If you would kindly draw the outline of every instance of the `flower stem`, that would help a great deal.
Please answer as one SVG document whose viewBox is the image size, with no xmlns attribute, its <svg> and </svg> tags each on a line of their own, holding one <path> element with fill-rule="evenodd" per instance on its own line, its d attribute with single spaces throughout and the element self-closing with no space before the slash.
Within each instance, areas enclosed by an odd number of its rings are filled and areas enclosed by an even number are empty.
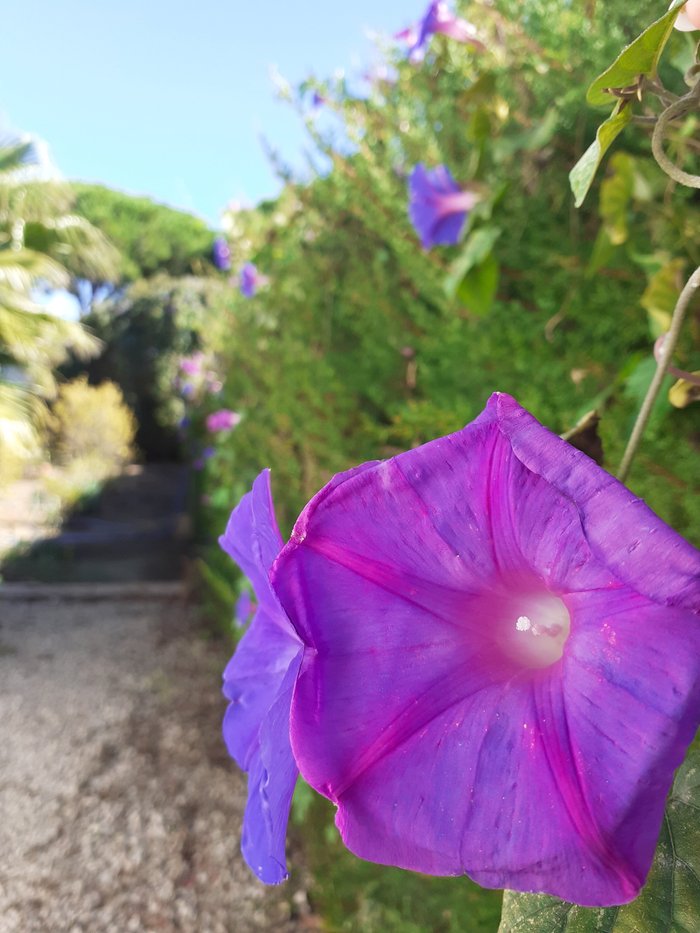
<svg viewBox="0 0 700 933">
<path fill-rule="evenodd" d="M 618 478 L 622 483 L 626 480 L 632 462 L 647 424 L 654 404 L 661 388 L 664 378 L 668 371 L 672 357 L 676 347 L 686 312 L 695 293 L 700 286 L 700 266 L 692 274 L 683 288 L 674 309 L 670 327 L 660 353 L 655 374 L 648 389 L 635 423 L 619 468 Z"/>
</svg>

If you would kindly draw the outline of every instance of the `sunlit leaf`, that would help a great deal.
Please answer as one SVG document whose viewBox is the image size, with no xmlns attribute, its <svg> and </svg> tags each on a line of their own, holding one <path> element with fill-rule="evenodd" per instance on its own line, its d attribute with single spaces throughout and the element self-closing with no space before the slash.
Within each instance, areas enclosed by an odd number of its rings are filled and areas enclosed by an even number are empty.
<svg viewBox="0 0 700 933">
<path fill-rule="evenodd" d="M 580 207 L 584 200 L 589 190 L 599 166 L 607 150 L 615 139 L 631 119 L 631 109 L 621 101 L 614 110 L 612 115 L 598 127 L 596 138 L 570 172 L 569 177 L 571 188 L 574 194 L 576 207 Z"/>
<path fill-rule="evenodd" d="M 600 909 L 580 907 L 549 896 L 505 892 L 499 933 L 695 933 L 700 912 L 700 821 L 697 816 L 700 805 L 700 750 L 691 750 L 677 774 L 667 805 L 656 854 L 647 882 L 639 897 L 627 905 Z"/>
<path fill-rule="evenodd" d="M 641 305 L 648 313 L 651 333 L 655 338 L 668 331 L 671 321 L 671 317 L 681 290 L 682 275 L 685 267 L 685 260 L 677 258 L 666 263 L 655 273 L 650 277 L 647 287 L 640 300 Z"/>
<path fill-rule="evenodd" d="M 655 75 L 660 56 L 671 33 L 679 8 L 686 0 L 675 0 L 672 8 L 647 28 L 642 34 L 623 50 L 611 66 L 592 83 L 587 92 L 587 100 L 591 105 L 604 105 L 612 100 L 607 88 L 622 89 L 634 85 L 640 75 Z"/>
</svg>

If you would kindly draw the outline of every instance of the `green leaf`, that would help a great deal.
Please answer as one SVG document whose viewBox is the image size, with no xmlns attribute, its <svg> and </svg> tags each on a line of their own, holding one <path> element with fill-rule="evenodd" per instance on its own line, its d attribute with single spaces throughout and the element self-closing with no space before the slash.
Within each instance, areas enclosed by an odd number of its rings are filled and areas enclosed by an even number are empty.
<svg viewBox="0 0 700 933">
<path fill-rule="evenodd" d="M 575 206 L 580 207 L 586 197 L 602 159 L 611 144 L 631 119 L 631 110 L 621 101 L 607 120 L 598 127 L 596 138 L 569 173 L 570 186 L 575 197 Z"/>
<path fill-rule="evenodd" d="M 627 240 L 628 234 L 627 218 L 628 212 L 628 207 L 634 191 L 634 159 L 625 152 L 617 152 L 611 159 L 611 172 L 602 182 L 600 188 L 600 214 L 611 243 L 616 246 L 623 244 Z"/>
<path fill-rule="evenodd" d="M 471 233 L 466 239 L 460 254 L 452 264 L 445 282 L 445 290 L 449 297 L 455 297 L 464 278 L 471 269 L 483 263 L 492 251 L 494 244 L 502 232 L 500 228 L 493 226 L 483 226 Z"/>
<path fill-rule="evenodd" d="M 671 318 L 681 290 L 681 280 L 686 265 L 685 260 L 677 258 L 668 262 L 650 277 L 647 287 L 640 300 L 641 305 L 648 313 L 651 332 L 655 338 L 669 330 Z"/>
<path fill-rule="evenodd" d="M 610 102 L 611 96 L 606 88 L 624 88 L 633 85 L 640 75 L 654 75 L 662 52 L 671 33 L 679 8 L 686 0 L 676 0 L 672 8 L 645 30 L 641 35 L 625 48 L 609 68 L 600 75 L 590 86 L 587 93 L 587 101 L 593 105 L 603 105 Z"/>
<path fill-rule="evenodd" d="M 584 908 L 544 895 L 521 894 L 505 891 L 501 922 L 498 933 L 694 933 L 700 928 L 700 821 L 697 816 L 700 805 L 700 749 L 691 749 L 684 763 L 678 771 L 667 805 L 655 858 L 646 884 L 638 898 L 624 906 L 605 908 Z"/>
<path fill-rule="evenodd" d="M 464 277 L 458 287 L 456 295 L 461 304 L 472 314 L 480 316 L 487 314 L 491 308 L 496 294 L 499 278 L 499 268 L 498 263 L 493 254 L 489 254 L 481 263 L 472 267 Z"/>
</svg>

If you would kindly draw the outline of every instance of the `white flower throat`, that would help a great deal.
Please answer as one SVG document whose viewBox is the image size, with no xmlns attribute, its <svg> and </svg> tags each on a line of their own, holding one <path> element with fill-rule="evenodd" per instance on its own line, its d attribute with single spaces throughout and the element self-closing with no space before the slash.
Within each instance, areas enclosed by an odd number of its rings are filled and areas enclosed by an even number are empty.
<svg viewBox="0 0 700 933">
<path fill-rule="evenodd" d="M 561 658 L 570 632 L 571 621 L 569 612 L 563 601 L 550 593 L 515 595 L 508 599 L 508 606 L 506 610 L 508 621 L 503 620 L 501 624 L 502 647 L 507 655 L 525 667 L 540 668 L 549 666 Z"/>
</svg>

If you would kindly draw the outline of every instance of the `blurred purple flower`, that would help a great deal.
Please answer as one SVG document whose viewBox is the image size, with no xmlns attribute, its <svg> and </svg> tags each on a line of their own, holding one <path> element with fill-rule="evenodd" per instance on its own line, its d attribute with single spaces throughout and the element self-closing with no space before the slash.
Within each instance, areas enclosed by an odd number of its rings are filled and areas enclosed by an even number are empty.
<svg viewBox="0 0 700 933">
<path fill-rule="evenodd" d="M 231 253 L 230 248 L 226 240 L 222 237 L 217 237 L 214 241 L 212 249 L 212 257 L 214 265 L 219 269 L 223 271 L 228 271 L 231 267 Z"/>
<path fill-rule="evenodd" d="M 250 619 L 251 614 L 255 611 L 256 606 L 247 590 L 244 590 L 239 597 L 235 605 L 234 618 L 235 622 L 238 627 L 244 627 Z"/>
<path fill-rule="evenodd" d="M 205 376 L 205 390 L 213 394 L 217 394 L 223 389 L 223 384 L 214 371 L 208 371 Z"/>
<path fill-rule="evenodd" d="M 460 189 L 446 166 L 441 165 L 429 171 L 421 164 L 417 164 L 409 178 L 409 215 L 412 223 L 421 240 L 424 250 L 439 244 L 452 245 L 458 243 L 468 213 L 478 201 L 478 196 L 470 191 Z"/>
<path fill-rule="evenodd" d="M 208 415 L 205 420 L 207 431 L 214 433 L 234 429 L 240 422 L 242 416 L 238 413 L 228 409 L 222 409 Z"/>
<path fill-rule="evenodd" d="M 458 42 L 470 44 L 480 50 L 484 50 L 485 46 L 477 37 L 477 30 L 472 24 L 463 19 L 457 17 L 450 11 L 449 6 L 444 0 L 434 0 L 429 5 L 423 17 L 416 25 L 398 33 L 395 37 L 405 41 L 409 46 L 409 57 L 415 61 L 422 60 L 431 36 L 436 33 L 441 33 L 448 36 Z"/>
<path fill-rule="evenodd" d="M 196 376 L 200 374 L 202 369 L 204 358 L 204 354 L 200 352 L 197 352 L 188 357 L 182 357 L 179 362 L 179 370 L 189 376 Z"/>
<path fill-rule="evenodd" d="M 460 431 L 390 459 L 337 476 L 305 508 L 272 570 L 272 586 L 305 647 L 291 707 L 291 744 L 303 778 L 338 806 L 336 821 L 346 845 L 361 858 L 437 875 L 467 874 L 486 887 L 545 892 L 589 907 L 627 903 L 638 894 L 650 867 L 671 782 L 698 725 L 700 705 L 700 554 L 650 511 L 642 501 L 582 453 L 548 431 L 508 396 L 496 394 L 476 421 Z"/>
<path fill-rule="evenodd" d="M 256 294 L 258 287 L 267 281 L 266 277 L 259 274 L 255 265 L 249 262 L 242 267 L 240 273 L 240 291 L 246 297 L 251 298 Z"/>
<path fill-rule="evenodd" d="M 311 101 L 311 105 L 313 109 L 318 109 L 327 103 L 327 98 L 319 92 L 315 90 L 312 95 Z"/>
<path fill-rule="evenodd" d="M 198 471 L 201 471 L 204 467 L 207 461 L 212 458 L 217 450 L 211 446 L 206 446 L 201 452 L 201 453 L 193 462 L 193 468 Z"/>
<path fill-rule="evenodd" d="M 230 701 L 224 720 L 223 733 L 230 754 L 248 775 L 248 800 L 243 824 L 242 852 L 249 866 L 260 879 L 267 883 L 278 883 L 286 879 L 285 836 L 292 796 L 298 773 L 290 745 L 289 723 L 291 696 L 301 659 L 302 647 L 270 584 L 270 570 L 283 544 L 276 522 L 270 489 L 269 470 L 264 470 L 233 512 L 220 544 L 249 578 L 255 592 L 257 607 L 254 617 L 224 673 L 224 694 Z"/>
</svg>

